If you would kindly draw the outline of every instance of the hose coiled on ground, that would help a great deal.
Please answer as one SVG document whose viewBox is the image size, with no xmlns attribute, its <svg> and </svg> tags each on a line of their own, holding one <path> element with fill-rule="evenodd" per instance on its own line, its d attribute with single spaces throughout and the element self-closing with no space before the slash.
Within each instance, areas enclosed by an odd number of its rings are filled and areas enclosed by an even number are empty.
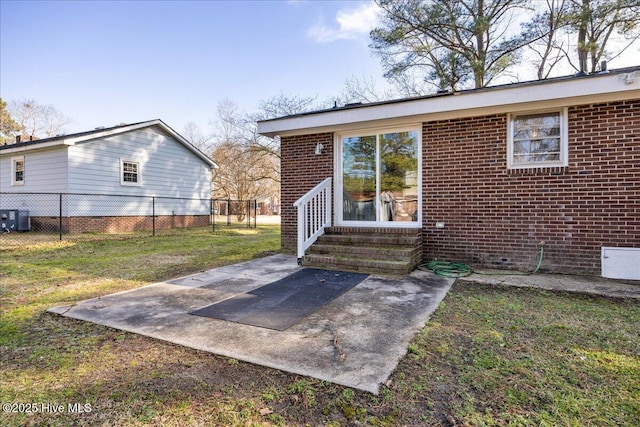
<svg viewBox="0 0 640 427">
<path fill-rule="evenodd" d="M 433 261 L 426 263 L 421 263 L 417 268 L 424 271 L 432 271 L 437 275 L 442 277 L 453 278 L 465 277 L 470 275 L 473 273 L 487 275 L 531 275 L 538 272 L 542 263 L 544 255 L 544 242 L 541 242 L 538 262 L 536 267 L 532 272 L 524 273 L 511 273 L 507 272 L 503 273 L 489 273 L 474 271 L 471 267 L 464 263 L 459 262 L 437 261 Z"/>
</svg>

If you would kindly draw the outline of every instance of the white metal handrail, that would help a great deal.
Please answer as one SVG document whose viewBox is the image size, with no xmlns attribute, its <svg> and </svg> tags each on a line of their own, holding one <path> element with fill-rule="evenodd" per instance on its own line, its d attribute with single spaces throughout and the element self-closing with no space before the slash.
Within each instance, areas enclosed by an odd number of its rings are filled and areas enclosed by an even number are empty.
<svg viewBox="0 0 640 427">
<path fill-rule="evenodd" d="M 300 198 L 293 204 L 297 209 L 297 253 L 298 263 L 301 263 L 302 258 L 307 248 L 313 244 L 319 236 L 324 233 L 324 228 L 330 226 L 332 213 L 331 208 L 331 178 L 326 178 L 307 193 Z"/>
</svg>

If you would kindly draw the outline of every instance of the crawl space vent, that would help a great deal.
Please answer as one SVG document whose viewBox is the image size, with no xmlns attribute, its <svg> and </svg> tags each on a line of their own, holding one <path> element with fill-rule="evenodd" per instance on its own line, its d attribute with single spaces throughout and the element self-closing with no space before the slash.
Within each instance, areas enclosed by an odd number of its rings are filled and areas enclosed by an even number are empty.
<svg viewBox="0 0 640 427">
<path fill-rule="evenodd" d="M 640 280 L 640 248 L 628 248 L 602 247 L 601 256 L 602 276 L 608 278 L 619 279 Z"/>
</svg>

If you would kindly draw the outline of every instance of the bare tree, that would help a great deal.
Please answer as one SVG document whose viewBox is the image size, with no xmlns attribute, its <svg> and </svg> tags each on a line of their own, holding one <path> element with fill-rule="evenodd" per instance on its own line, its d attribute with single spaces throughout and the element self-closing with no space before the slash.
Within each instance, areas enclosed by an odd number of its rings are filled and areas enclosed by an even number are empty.
<svg viewBox="0 0 640 427">
<path fill-rule="evenodd" d="M 213 159 L 220 167 L 213 170 L 214 198 L 233 199 L 247 201 L 261 197 L 275 195 L 274 182 L 271 178 L 273 166 L 268 162 L 268 158 L 238 141 L 225 141 L 217 144 L 213 151 Z M 238 222 L 244 219 L 246 212 L 244 204 L 242 204 L 237 215 Z"/>
<path fill-rule="evenodd" d="M 65 133 L 65 127 L 74 121 L 60 112 L 53 105 L 41 105 L 31 98 L 18 101 L 11 101 L 9 105 L 9 110 L 11 115 L 20 127 L 20 131 L 24 137 L 39 138 L 51 137 Z"/>
<path fill-rule="evenodd" d="M 570 0 L 545 0 L 542 10 L 536 10 L 537 13 L 531 21 L 526 24 L 528 31 L 539 36 L 537 40 L 531 43 L 528 47 L 533 53 L 535 57 L 534 62 L 538 79 L 545 79 L 551 76 L 553 69 L 560 64 L 567 61 L 567 48 L 561 36 L 569 30 L 570 20 Z"/>
<path fill-rule="evenodd" d="M 317 108 L 317 96 L 309 97 L 290 95 L 286 95 L 282 92 L 279 94 L 268 99 L 260 101 L 257 115 L 261 121 L 263 120 L 297 114 Z"/>
<path fill-rule="evenodd" d="M 214 185 L 213 198 L 249 200 L 264 196 L 278 196 L 280 180 L 280 138 L 267 138 L 257 133 L 257 121 L 295 114 L 312 109 L 317 106 L 315 97 L 288 96 L 281 94 L 260 102 L 259 111 L 249 114 L 241 111 L 233 101 L 226 99 L 218 104 L 216 118 L 209 123 L 213 129 L 212 139 L 213 145 L 212 158 L 220 167 L 214 171 L 213 181 Z M 244 215 L 244 207 L 242 207 L 239 218 Z"/>
<path fill-rule="evenodd" d="M 185 126 L 182 134 L 190 143 L 208 156 L 212 155 L 213 144 L 211 135 L 204 134 L 197 125 L 193 122 L 188 122 Z"/>
<path fill-rule="evenodd" d="M 376 80 L 373 76 L 359 78 L 353 75 L 346 79 L 342 90 L 339 96 L 335 101 L 339 104 L 345 105 L 344 104 L 361 102 L 366 103 L 378 102 L 392 99 L 398 95 L 396 92 L 390 89 L 382 90 L 378 88 Z"/>
<path fill-rule="evenodd" d="M 245 140 L 251 150 L 260 153 L 268 159 L 267 163 L 272 165 L 272 179 L 279 184 L 280 181 L 280 137 L 271 138 L 265 137 L 257 133 L 257 121 L 298 114 L 307 111 L 320 108 L 315 96 L 311 97 L 296 96 L 286 95 L 280 92 L 280 94 L 260 102 L 258 111 L 254 113 L 245 116 L 243 125 Z"/>
<path fill-rule="evenodd" d="M 213 160 L 220 166 L 213 173 L 214 192 L 213 198 L 221 198 L 243 200 L 251 200 L 259 197 L 279 194 L 279 168 L 280 158 L 261 148 L 256 141 L 255 121 L 251 122 L 246 114 L 240 111 L 235 103 L 229 100 L 224 100 L 218 104 L 216 120 L 211 123 L 215 130 L 214 137 L 215 144 L 212 155 Z M 245 207 L 241 206 L 238 216 L 239 222 L 244 219 Z"/>
</svg>

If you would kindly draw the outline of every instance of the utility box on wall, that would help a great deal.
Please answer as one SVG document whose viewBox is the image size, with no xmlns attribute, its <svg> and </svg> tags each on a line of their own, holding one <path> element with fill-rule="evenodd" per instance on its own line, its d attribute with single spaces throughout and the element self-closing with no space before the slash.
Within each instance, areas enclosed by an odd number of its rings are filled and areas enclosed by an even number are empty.
<svg viewBox="0 0 640 427">
<path fill-rule="evenodd" d="M 8 233 L 14 231 L 29 231 L 31 227 L 30 226 L 30 219 L 28 210 L 0 210 L 0 232 Z"/>
<path fill-rule="evenodd" d="M 601 256 L 602 276 L 607 278 L 635 280 L 640 280 L 640 248 L 628 248 L 606 247 L 602 247 Z"/>
</svg>

